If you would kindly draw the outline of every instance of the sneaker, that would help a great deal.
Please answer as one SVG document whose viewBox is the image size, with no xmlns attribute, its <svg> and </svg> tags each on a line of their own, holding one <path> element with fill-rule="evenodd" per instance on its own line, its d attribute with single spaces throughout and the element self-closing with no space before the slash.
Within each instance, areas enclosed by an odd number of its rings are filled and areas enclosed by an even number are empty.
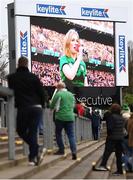
<svg viewBox="0 0 133 180">
<path fill-rule="evenodd" d="M 36 162 L 34 161 L 29 161 L 28 165 L 31 166 L 36 166 Z"/>
<path fill-rule="evenodd" d="M 77 156 L 76 153 L 73 153 L 72 156 L 72 160 L 77 160 Z"/>
<path fill-rule="evenodd" d="M 66 152 L 62 151 L 59 150 L 55 152 L 54 155 L 64 155 L 65 153 Z"/>
<path fill-rule="evenodd" d="M 29 160 L 28 165 L 31 166 L 36 166 L 37 161 L 37 157 L 35 156 L 34 158 L 30 158 L 29 156 Z"/>
<path fill-rule="evenodd" d="M 122 172 L 117 171 L 111 174 L 115 175 L 113 176 L 119 176 L 123 174 Z"/>
<path fill-rule="evenodd" d="M 42 147 L 39 147 L 39 150 L 37 158 L 37 163 L 36 164 L 37 166 L 41 164 L 43 160 L 44 156 L 45 155 L 47 151 L 46 148 Z"/>
<path fill-rule="evenodd" d="M 100 166 L 96 168 L 96 170 L 101 171 L 106 171 L 110 170 L 106 167 L 104 166 Z"/>
</svg>

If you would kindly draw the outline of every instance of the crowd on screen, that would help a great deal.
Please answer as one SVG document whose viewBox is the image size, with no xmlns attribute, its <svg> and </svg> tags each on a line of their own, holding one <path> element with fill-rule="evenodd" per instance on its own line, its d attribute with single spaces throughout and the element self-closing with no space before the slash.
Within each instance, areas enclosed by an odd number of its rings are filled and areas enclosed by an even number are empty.
<svg viewBox="0 0 133 180">
<path fill-rule="evenodd" d="M 92 27 L 96 26 L 99 27 L 99 31 L 100 29 L 103 29 L 104 31 L 108 32 L 108 31 L 110 32 L 113 31 L 113 22 L 108 22 L 108 21 L 87 21 L 87 22 L 89 25 L 92 24 Z M 91 27 L 91 26 L 90 27 Z"/>
<path fill-rule="evenodd" d="M 32 72 L 37 75 L 40 79 L 44 86 L 54 86 L 57 82 L 61 80 L 59 68 L 59 65 L 57 64 L 53 64 L 40 62 L 36 61 L 32 61 Z M 100 71 L 96 70 L 87 70 L 87 74 L 89 86 L 94 87 L 113 87 L 115 85 L 114 74 L 113 74 L 109 72 Z"/>
<path fill-rule="evenodd" d="M 37 75 L 40 79 L 43 85 L 46 86 L 54 86 L 56 82 L 60 81 L 61 79 L 59 69 L 59 65 L 57 64 L 44 63 L 35 61 L 32 61 L 32 72 Z"/>
<path fill-rule="evenodd" d="M 63 44 L 64 34 L 59 33 L 53 30 L 46 29 L 46 28 L 33 25 L 31 25 L 31 46 L 37 48 L 37 50 L 42 51 L 45 49 L 51 50 L 54 52 L 58 52 L 60 57 L 63 53 Z M 115 64 L 114 63 L 114 49 L 112 46 L 108 46 L 103 44 L 91 41 L 88 41 L 84 39 L 82 39 L 82 43 L 88 53 L 88 60 L 90 59 L 94 59 L 102 61 L 100 62 L 104 61 Z"/>
<path fill-rule="evenodd" d="M 113 74 L 109 72 L 94 70 L 87 70 L 87 74 L 89 86 L 96 87 L 111 87 L 115 86 L 115 83 L 114 74 Z"/>
</svg>

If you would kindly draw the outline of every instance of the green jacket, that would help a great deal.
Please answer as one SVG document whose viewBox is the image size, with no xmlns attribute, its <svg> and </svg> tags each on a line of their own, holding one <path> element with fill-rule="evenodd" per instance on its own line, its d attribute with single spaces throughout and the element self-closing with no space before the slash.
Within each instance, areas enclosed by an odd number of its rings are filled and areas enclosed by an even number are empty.
<svg viewBox="0 0 133 180">
<path fill-rule="evenodd" d="M 56 113 L 55 111 L 55 120 L 68 121 L 74 121 L 75 119 L 74 111 L 75 101 L 74 95 L 66 89 L 62 89 L 57 92 L 53 98 L 51 104 L 50 102 L 50 107 L 51 109 L 55 109 Z"/>
</svg>

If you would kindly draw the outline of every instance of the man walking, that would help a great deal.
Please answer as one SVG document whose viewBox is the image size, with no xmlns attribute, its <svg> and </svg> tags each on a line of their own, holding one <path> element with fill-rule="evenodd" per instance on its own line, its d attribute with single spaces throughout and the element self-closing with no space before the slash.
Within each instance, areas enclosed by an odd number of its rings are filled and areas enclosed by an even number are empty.
<svg viewBox="0 0 133 180">
<path fill-rule="evenodd" d="M 44 153 L 45 153 L 44 149 L 39 147 L 37 140 L 37 134 L 40 117 L 42 117 L 42 108 L 44 105 L 44 92 L 43 87 L 38 77 L 29 71 L 28 66 L 28 59 L 25 57 L 20 57 L 18 60 L 18 68 L 17 68 L 15 73 L 8 75 L 7 79 L 8 79 L 8 87 L 14 90 L 15 100 L 15 106 L 17 109 L 17 118 L 16 127 L 18 135 L 29 145 L 29 165 L 39 165 L 41 162 L 43 158 Z"/>
<path fill-rule="evenodd" d="M 75 99 L 72 93 L 68 91 L 65 87 L 65 85 L 63 82 L 59 82 L 57 85 L 57 91 L 53 98 L 52 99 L 50 104 L 50 108 L 55 109 L 55 131 L 57 144 L 59 148 L 59 150 L 54 154 L 58 155 L 62 155 L 65 153 L 64 150 L 64 144 L 62 138 L 62 130 L 64 129 L 68 137 L 71 151 L 72 153 L 72 159 L 75 160 L 77 159 L 76 144 L 75 136 L 74 131 L 74 122 L 75 118 L 74 113 Z"/>
</svg>

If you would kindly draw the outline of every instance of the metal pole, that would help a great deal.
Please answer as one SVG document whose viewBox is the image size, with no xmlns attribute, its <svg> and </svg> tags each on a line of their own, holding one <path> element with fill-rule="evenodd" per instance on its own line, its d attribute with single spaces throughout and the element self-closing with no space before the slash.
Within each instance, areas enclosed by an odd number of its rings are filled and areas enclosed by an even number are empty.
<svg viewBox="0 0 133 180">
<path fill-rule="evenodd" d="M 122 106 L 123 101 L 122 96 L 122 88 L 124 87 L 120 87 L 120 105 Z"/>
<path fill-rule="evenodd" d="M 49 109 L 46 108 L 45 111 L 44 115 L 45 117 L 45 128 L 44 126 L 45 130 L 45 147 L 48 149 L 53 149 L 53 126 L 54 128 L 53 121 L 53 111 Z"/>
<path fill-rule="evenodd" d="M 12 96 L 8 96 L 7 112 L 7 116 L 8 128 L 8 135 L 9 141 L 8 139 L 9 154 L 9 158 L 10 160 L 14 160 L 15 158 L 15 114 L 14 101 L 14 97 Z"/>
<path fill-rule="evenodd" d="M 0 105 L 1 119 L 1 127 L 4 127 L 4 102 L 3 104 L 4 99 L 2 98 L 0 98 Z"/>
</svg>

